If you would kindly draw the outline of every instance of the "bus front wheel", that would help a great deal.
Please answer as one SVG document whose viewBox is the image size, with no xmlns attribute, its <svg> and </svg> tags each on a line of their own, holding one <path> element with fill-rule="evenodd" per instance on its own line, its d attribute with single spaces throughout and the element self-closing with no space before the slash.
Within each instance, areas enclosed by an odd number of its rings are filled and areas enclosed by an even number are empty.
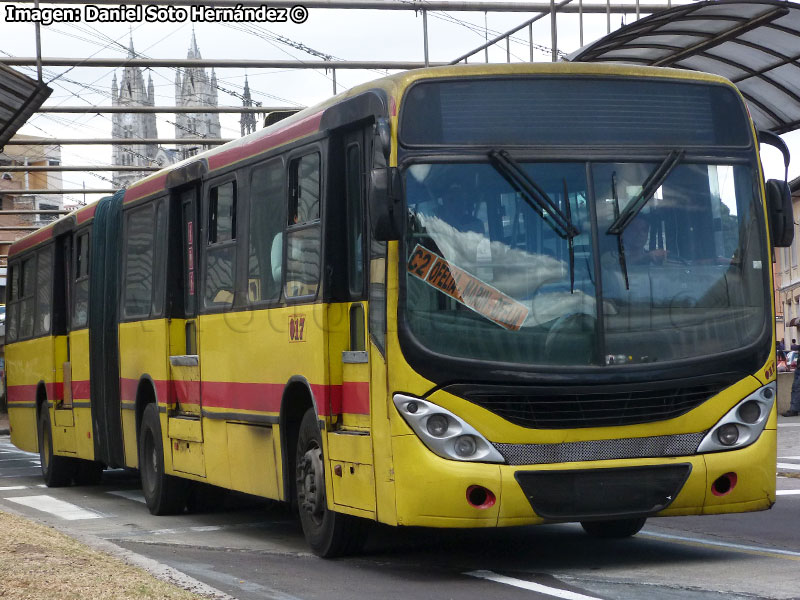
<svg viewBox="0 0 800 600">
<path fill-rule="evenodd" d="M 61 487 L 70 485 L 76 471 L 76 462 L 73 458 L 54 455 L 51 422 L 48 409 L 45 404 L 41 409 L 38 422 L 38 434 L 40 461 L 43 478 L 48 487 Z"/>
<path fill-rule="evenodd" d="M 186 505 L 188 489 L 188 481 L 165 474 L 163 446 L 161 432 L 161 426 L 158 408 L 156 404 L 148 404 L 143 413 L 139 441 L 139 467 L 143 492 L 148 508 L 153 515 L 165 515 L 183 512 Z"/>
<path fill-rule="evenodd" d="M 297 503 L 304 535 L 314 553 L 322 557 L 333 557 L 356 553 L 362 548 L 367 532 L 369 521 L 330 510 L 327 505 L 322 441 L 317 417 L 314 409 L 309 409 L 305 414 L 300 425 L 296 455 L 296 477 Z"/>
<path fill-rule="evenodd" d="M 646 518 L 632 518 L 630 519 L 623 519 L 603 521 L 582 521 L 581 525 L 586 533 L 593 537 L 602 538 L 624 538 L 633 536 L 640 531 L 646 522 Z"/>
</svg>

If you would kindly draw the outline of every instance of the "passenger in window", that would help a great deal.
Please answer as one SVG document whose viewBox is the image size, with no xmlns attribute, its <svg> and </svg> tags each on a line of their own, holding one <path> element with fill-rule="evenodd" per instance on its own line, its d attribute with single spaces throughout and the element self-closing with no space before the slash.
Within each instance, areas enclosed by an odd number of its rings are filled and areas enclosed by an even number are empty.
<svg viewBox="0 0 800 600">
<path fill-rule="evenodd" d="M 468 232 L 485 233 L 483 221 L 473 215 L 474 205 L 474 201 L 470 199 L 459 184 L 454 183 L 450 185 L 442 197 L 438 216 L 445 221 L 455 229 L 461 232 Z"/>
<path fill-rule="evenodd" d="M 626 228 L 623 234 L 623 239 L 626 262 L 633 265 L 662 264 L 667 258 L 668 254 L 667 250 L 660 248 L 651 249 L 646 248 L 650 232 L 650 227 L 647 221 L 638 215 Z"/>
</svg>

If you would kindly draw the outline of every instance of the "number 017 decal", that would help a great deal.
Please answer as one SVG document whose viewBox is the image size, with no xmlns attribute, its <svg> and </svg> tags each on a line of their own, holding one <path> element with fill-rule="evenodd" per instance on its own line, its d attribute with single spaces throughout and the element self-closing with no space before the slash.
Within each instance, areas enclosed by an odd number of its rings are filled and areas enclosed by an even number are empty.
<svg viewBox="0 0 800 600">
<path fill-rule="evenodd" d="M 289 342 L 305 342 L 305 323 L 306 319 L 304 315 L 293 315 L 289 317 Z"/>
<path fill-rule="evenodd" d="M 506 329 L 514 331 L 519 330 L 528 315 L 529 310 L 526 306 L 462 269 L 451 264 L 437 254 L 417 244 L 407 265 L 408 272 L 489 320 Z"/>
</svg>

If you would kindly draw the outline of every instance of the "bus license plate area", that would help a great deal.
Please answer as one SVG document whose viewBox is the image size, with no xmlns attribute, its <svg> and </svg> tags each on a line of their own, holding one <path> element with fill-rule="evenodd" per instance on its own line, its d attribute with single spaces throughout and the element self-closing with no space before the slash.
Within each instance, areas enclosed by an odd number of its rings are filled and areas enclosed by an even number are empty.
<svg viewBox="0 0 800 600">
<path fill-rule="evenodd" d="M 668 507 L 680 492 L 687 480 L 691 471 L 691 464 L 684 464 L 617 468 L 547 471 L 516 471 L 515 477 L 535 512 L 541 517 L 550 520 L 567 521 L 652 515 Z"/>
</svg>

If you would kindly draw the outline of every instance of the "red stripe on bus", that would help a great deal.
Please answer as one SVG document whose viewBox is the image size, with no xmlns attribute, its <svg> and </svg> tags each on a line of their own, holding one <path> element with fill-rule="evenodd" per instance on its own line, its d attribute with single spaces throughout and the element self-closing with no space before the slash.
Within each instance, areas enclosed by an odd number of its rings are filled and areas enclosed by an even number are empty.
<svg viewBox="0 0 800 600">
<path fill-rule="evenodd" d="M 285 128 L 278 131 L 260 136 L 248 142 L 220 152 L 208 157 L 209 170 L 214 170 L 273 148 L 293 140 L 318 131 L 322 116 L 322 111 L 308 116 Z"/>
<path fill-rule="evenodd" d="M 93 218 L 95 215 L 98 203 L 98 201 L 88 206 L 79 210 L 76 215 L 76 220 L 77 224 L 81 224 Z"/>
<path fill-rule="evenodd" d="M 342 391 L 342 404 L 340 412 L 351 414 L 370 414 L 370 407 L 369 386 L 369 382 L 344 382 L 341 387 Z"/>
<path fill-rule="evenodd" d="M 10 248 L 9 253 L 9 257 L 32 247 L 33 246 L 51 238 L 53 231 L 52 226 L 38 231 L 19 241 L 14 243 Z"/>
<path fill-rule="evenodd" d="M 240 410 L 279 413 L 285 384 L 226 382 L 195 382 L 154 380 L 159 403 L 172 405 L 179 397 L 181 402 L 197 405 L 198 389 L 202 394 L 201 405 L 206 408 Z M 369 401 L 369 384 L 365 382 L 346 382 L 341 385 L 310 384 L 321 417 L 343 412 L 353 414 L 370 414 Z M 37 384 L 8 386 L 8 404 L 36 402 Z M 120 377 L 120 401 L 134 402 L 136 398 L 139 380 Z M 90 400 L 90 380 L 72 381 L 73 400 Z M 48 400 L 63 399 L 63 383 L 57 382 L 46 385 Z"/>
<path fill-rule="evenodd" d="M 8 387 L 8 404 L 19 403 L 31 403 L 37 400 L 36 396 L 38 387 L 38 384 L 32 384 L 28 385 L 14 385 Z M 63 398 L 63 385 L 60 381 L 53 383 L 45 383 L 45 387 L 47 399 L 51 401 Z"/>
<path fill-rule="evenodd" d="M 126 191 L 123 203 L 127 204 L 128 203 L 158 192 L 165 188 L 167 173 L 165 173 L 143 182 L 134 184 Z"/>
</svg>

